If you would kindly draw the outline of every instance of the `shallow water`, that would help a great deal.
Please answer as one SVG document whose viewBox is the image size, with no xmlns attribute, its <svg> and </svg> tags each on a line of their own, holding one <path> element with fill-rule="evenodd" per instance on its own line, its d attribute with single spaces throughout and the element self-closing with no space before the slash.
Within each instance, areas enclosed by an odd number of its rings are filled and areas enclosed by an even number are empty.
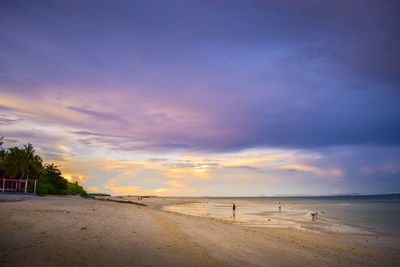
<svg viewBox="0 0 400 267">
<path fill-rule="evenodd" d="M 273 227 L 294 227 L 307 230 L 329 232 L 337 232 L 357 234 L 388 234 L 400 236 L 400 195 L 378 195 L 374 196 L 319 197 L 285 197 L 239 198 L 206 198 L 207 202 L 199 203 L 193 198 L 194 203 L 188 204 L 167 206 L 164 209 L 174 212 L 184 213 L 189 215 L 213 218 L 250 226 Z M 316 220 L 312 220 L 311 212 L 318 212 L 318 216 Z M 232 208 L 232 203 L 236 203 L 236 211 L 233 215 Z M 281 213 L 279 212 L 278 205 L 280 202 L 282 207 Z"/>
</svg>

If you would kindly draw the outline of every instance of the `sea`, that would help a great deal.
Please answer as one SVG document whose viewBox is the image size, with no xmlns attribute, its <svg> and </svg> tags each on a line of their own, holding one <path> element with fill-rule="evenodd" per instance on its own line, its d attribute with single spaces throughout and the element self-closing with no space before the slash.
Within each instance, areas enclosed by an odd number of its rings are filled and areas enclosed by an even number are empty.
<svg viewBox="0 0 400 267">
<path fill-rule="evenodd" d="M 199 199 L 193 198 L 193 203 L 167 206 L 163 209 L 170 211 L 189 215 L 205 217 L 253 227 L 292 227 L 309 231 L 322 232 L 337 232 L 351 234 L 380 235 L 391 235 L 400 236 L 400 194 L 391 194 L 389 195 L 349 196 L 298 197 L 275 197 L 203 198 Z M 236 207 L 236 211 L 231 210 L 234 203 Z M 317 216 L 312 216 L 311 213 L 317 213 Z M 278 210 L 281 205 L 281 211 Z"/>
</svg>

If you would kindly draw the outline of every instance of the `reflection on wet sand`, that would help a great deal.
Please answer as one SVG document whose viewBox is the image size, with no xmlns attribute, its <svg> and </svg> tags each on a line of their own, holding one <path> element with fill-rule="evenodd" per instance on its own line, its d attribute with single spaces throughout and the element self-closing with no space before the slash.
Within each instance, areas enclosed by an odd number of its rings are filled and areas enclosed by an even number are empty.
<svg viewBox="0 0 400 267">
<path fill-rule="evenodd" d="M 195 203 L 175 205 L 164 207 L 165 210 L 196 216 L 207 217 L 249 226 L 264 227 L 295 228 L 320 232 L 335 232 L 358 233 L 370 233 L 365 229 L 354 226 L 346 225 L 332 221 L 326 218 L 317 218 L 317 213 L 298 205 L 286 205 L 284 210 L 279 202 L 280 209 L 276 208 L 276 204 L 267 204 L 261 205 L 257 203 L 247 202 L 240 203 L 240 212 L 236 211 L 238 205 L 225 202 L 211 201 L 209 202 Z"/>
</svg>

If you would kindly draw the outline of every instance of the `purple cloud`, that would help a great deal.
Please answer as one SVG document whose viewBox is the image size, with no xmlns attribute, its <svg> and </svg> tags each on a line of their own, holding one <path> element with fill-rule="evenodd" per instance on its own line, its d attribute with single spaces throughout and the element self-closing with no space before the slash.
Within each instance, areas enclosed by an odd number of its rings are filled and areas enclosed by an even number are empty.
<svg viewBox="0 0 400 267">
<path fill-rule="evenodd" d="M 363 174 L 384 173 L 394 178 L 400 158 L 396 154 L 400 145 L 400 41 L 398 11 L 400 6 L 398 1 L 250 1 L 175 1 L 109 2 L 103 1 L 34 2 L 21 0 L 0 2 L 0 109 L 6 116 L 0 117 L 0 125 L 7 127 L 1 134 L 20 141 L 30 139 L 46 146 L 46 139 L 54 146 L 59 139 L 87 149 L 100 146 L 114 152 L 175 153 L 227 153 L 250 149 L 285 149 L 317 151 L 328 158 L 314 163 L 321 167 L 333 168 L 337 165 L 353 174 L 346 162 L 356 162 L 359 169 L 375 158 L 376 153 L 381 153 L 382 160 Z M 357 153 L 345 160 L 335 152 L 338 147 L 350 153 L 355 146 Z M 49 125 L 58 131 L 56 136 L 44 133 Z M 26 121 L 21 127 L 19 118 Z M 392 181 L 386 184 L 399 184 Z"/>
</svg>

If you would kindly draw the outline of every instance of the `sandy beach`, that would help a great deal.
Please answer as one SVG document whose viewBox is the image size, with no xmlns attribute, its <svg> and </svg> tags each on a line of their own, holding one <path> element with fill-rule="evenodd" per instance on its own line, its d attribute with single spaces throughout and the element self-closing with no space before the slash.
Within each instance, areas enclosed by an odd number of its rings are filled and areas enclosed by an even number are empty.
<svg viewBox="0 0 400 267">
<path fill-rule="evenodd" d="M 69 196 L 69 197 L 46 196 L 30 198 L 20 201 L 0 202 L 0 266 L 174 266 L 178 265 L 213 266 L 395 266 L 400 264 L 400 243 L 398 237 L 329 233 L 317 233 L 291 228 L 248 227 L 218 220 L 175 213 L 163 210 L 162 206 L 191 202 L 191 199 L 156 198 L 144 199 L 140 202 L 148 206 L 143 206 Z"/>
</svg>

